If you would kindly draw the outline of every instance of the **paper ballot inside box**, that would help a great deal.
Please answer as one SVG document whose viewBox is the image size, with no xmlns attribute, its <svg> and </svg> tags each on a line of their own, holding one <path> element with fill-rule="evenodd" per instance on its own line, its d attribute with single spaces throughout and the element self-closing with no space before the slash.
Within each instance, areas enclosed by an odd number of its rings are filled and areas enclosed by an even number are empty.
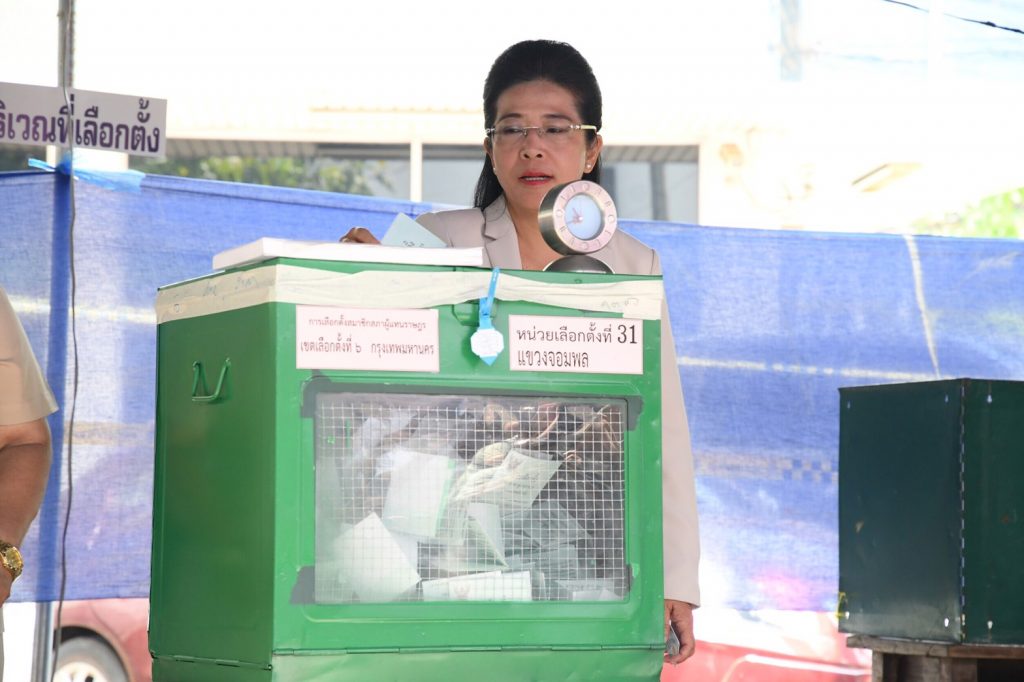
<svg viewBox="0 0 1024 682">
<path fill-rule="evenodd" d="M 534 455 L 512 448 L 498 466 L 482 468 L 470 467 L 456 484 L 455 499 L 462 502 L 492 503 L 498 505 L 504 513 L 528 509 L 561 465 L 561 461 L 548 459 L 539 453 Z"/>
<path fill-rule="evenodd" d="M 397 598 L 419 582 L 421 576 L 415 569 L 415 559 L 411 560 L 402 545 L 385 526 L 377 515 L 371 513 L 356 525 L 345 530 L 335 542 L 336 563 L 339 569 L 339 581 L 352 589 L 364 601 L 389 601 Z"/>
<path fill-rule="evenodd" d="M 441 540 L 452 534 L 446 532 L 449 528 L 449 493 L 458 471 L 458 462 L 448 457 L 428 454 L 402 448 L 395 448 L 389 453 L 395 465 L 390 474 L 390 483 L 383 509 L 383 521 L 389 530 L 424 539 Z"/>
<path fill-rule="evenodd" d="M 530 571 L 503 572 L 493 571 L 439 579 L 422 581 L 423 599 L 433 601 L 465 600 L 478 601 L 532 601 L 532 587 Z"/>
</svg>

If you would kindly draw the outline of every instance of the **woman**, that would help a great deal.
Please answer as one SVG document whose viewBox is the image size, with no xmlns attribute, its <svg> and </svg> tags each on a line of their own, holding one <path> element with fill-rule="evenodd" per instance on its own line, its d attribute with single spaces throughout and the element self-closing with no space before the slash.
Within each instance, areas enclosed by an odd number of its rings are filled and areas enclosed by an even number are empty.
<svg viewBox="0 0 1024 682">
<path fill-rule="evenodd" d="M 0 501 L 0 633 L 0 679 L 4 677 L 3 626 L 3 605 L 10 595 L 13 582 L 21 574 L 23 566 L 21 554 L 18 549 L 39 509 L 46 487 L 51 461 L 51 439 L 46 417 L 57 410 L 57 405 L 34 356 L 27 337 L 4 290 L 0 286 Z"/>
<path fill-rule="evenodd" d="M 564 43 L 541 40 L 521 42 L 507 49 L 494 63 L 484 85 L 485 159 L 471 209 L 424 214 L 417 220 L 452 247 L 484 246 L 486 267 L 540 270 L 560 256 L 546 243 L 539 228 L 538 209 L 545 194 L 554 186 L 581 179 L 600 182 L 602 103 L 600 90 L 590 66 L 578 51 Z M 692 610 L 699 602 L 697 571 L 699 548 L 693 468 L 687 422 L 666 307 L 662 322 L 663 410 L 663 476 L 665 569 L 665 634 L 673 627 L 681 642 L 679 654 L 666 654 L 666 661 L 679 663 L 694 653 Z M 596 254 L 618 274 L 661 274 L 657 253 L 625 233 L 617 232 L 609 244 Z M 342 241 L 377 242 L 365 228 L 353 228 Z"/>
</svg>

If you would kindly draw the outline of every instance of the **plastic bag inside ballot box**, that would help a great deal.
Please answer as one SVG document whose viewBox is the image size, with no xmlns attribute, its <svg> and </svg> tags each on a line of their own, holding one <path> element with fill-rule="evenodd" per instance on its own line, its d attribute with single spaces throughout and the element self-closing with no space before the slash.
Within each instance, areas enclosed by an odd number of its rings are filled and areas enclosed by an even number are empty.
<svg viewBox="0 0 1024 682">
<path fill-rule="evenodd" d="M 629 575 L 624 558 L 624 400 L 385 394 L 320 393 L 315 414 L 316 454 L 316 561 L 315 600 L 320 603 L 479 600 L 517 601 L 622 600 L 629 590 Z"/>
</svg>

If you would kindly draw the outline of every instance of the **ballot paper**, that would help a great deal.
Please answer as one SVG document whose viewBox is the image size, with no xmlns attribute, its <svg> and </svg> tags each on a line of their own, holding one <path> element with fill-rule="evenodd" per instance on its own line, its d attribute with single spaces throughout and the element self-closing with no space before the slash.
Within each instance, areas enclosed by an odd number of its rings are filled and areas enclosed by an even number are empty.
<svg viewBox="0 0 1024 682">
<path fill-rule="evenodd" d="M 502 532 L 501 510 L 497 505 L 482 503 L 469 503 L 468 508 L 468 513 L 473 523 L 473 527 L 479 532 L 480 536 L 477 540 L 482 544 L 486 544 L 488 552 L 500 557 L 504 557 L 504 544 Z"/>
<path fill-rule="evenodd" d="M 523 533 L 532 540 L 533 545 L 543 550 L 556 546 L 568 544 L 587 539 L 588 535 L 573 516 L 559 502 L 551 500 L 541 500 L 527 510 L 506 516 L 504 522 L 506 527 Z"/>
<path fill-rule="evenodd" d="M 415 568 L 415 561 L 411 561 L 402 547 L 395 539 L 376 514 L 371 513 L 357 524 L 343 532 L 335 543 L 336 562 L 339 568 L 339 582 L 355 591 L 361 601 L 368 602 L 392 601 L 415 586 L 421 579 Z"/>
<path fill-rule="evenodd" d="M 567 580 L 557 581 L 559 587 L 568 593 L 572 601 L 615 601 L 623 598 L 615 592 L 616 581 L 609 579 L 593 579 L 591 580 Z"/>
<path fill-rule="evenodd" d="M 383 510 L 383 523 L 389 530 L 424 539 L 438 539 L 446 522 L 449 496 L 457 471 L 457 461 L 445 456 L 435 455 L 404 449 L 397 449 L 390 454 L 395 466 L 390 475 L 390 482 Z"/>
<path fill-rule="evenodd" d="M 405 214 L 399 213 L 391 224 L 381 241 L 383 245 L 390 246 L 432 248 L 447 247 L 446 243 L 427 229 Z"/>
<path fill-rule="evenodd" d="M 509 568 L 505 558 L 500 509 L 497 505 L 480 503 L 468 504 L 468 512 L 463 523 L 462 534 L 458 543 L 451 543 L 436 557 L 430 559 L 430 564 L 433 568 L 449 573 L 468 573 Z"/>
<path fill-rule="evenodd" d="M 519 571 L 511 572 L 491 571 L 434 580 L 426 580 L 421 584 L 424 601 L 452 601 L 456 600 L 479 601 L 532 601 L 532 585 L 529 571 Z"/>
<path fill-rule="evenodd" d="M 388 439 L 392 439 L 396 433 L 399 433 L 408 426 L 414 415 L 413 411 L 394 408 L 380 417 L 372 416 L 365 419 L 352 433 L 352 442 L 353 456 L 357 459 L 362 459 L 373 455 L 378 447 Z"/>
<path fill-rule="evenodd" d="M 497 504 L 504 514 L 529 508 L 561 464 L 561 460 L 553 460 L 536 457 L 519 450 L 512 449 L 499 466 L 487 468 L 468 468 L 456 485 L 455 498 L 460 501 L 471 502 L 484 502 Z"/>
</svg>

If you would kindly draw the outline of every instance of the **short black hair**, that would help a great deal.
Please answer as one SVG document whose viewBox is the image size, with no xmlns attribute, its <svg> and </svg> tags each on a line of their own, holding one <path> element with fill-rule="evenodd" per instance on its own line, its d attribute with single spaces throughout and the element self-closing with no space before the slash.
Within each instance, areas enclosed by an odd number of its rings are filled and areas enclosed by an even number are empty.
<svg viewBox="0 0 1024 682">
<path fill-rule="evenodd" d="M 549 40 L 530 40 L 517 43 L 506 49 L 493 63 L 484 84 L 483 101 L 486 128 L 493 128 L 496 117 L 498 99 L 509 88 L 521 83 L 537 80 L 548 81 L 566 89 L 574 96 L 582 122 L 602 128 L 602 98 L 600 88 L 592 69 L 580 52 L 567 43 Z M 485 158 L 474 196 L 474 207 L 484 208 L 502 195 L 502 190 L 489 158 Z M 582 177 L 600 183 L 601 161 L 599 157 L 592 170 Z M 587 131 L 588 144 L 596 138 L 596 131 Z"/>
</svg>

